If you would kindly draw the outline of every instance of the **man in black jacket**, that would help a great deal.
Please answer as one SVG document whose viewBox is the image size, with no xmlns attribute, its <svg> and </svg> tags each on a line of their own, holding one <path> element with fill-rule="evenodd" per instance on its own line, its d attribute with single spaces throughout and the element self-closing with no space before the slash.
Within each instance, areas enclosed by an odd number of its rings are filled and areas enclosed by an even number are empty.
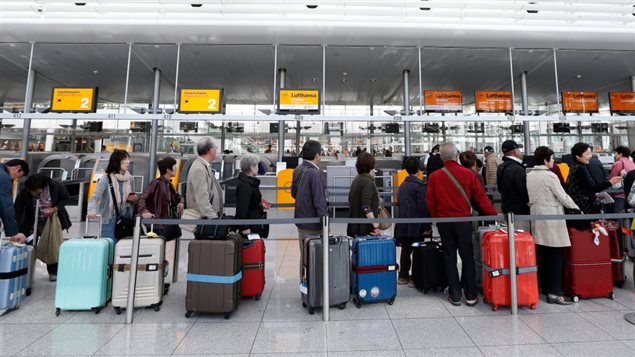
<svg viewBox="0 0 635 357">
<path fill-rule="evenodd" d="M 512 140 L 508 140 L 502 143 L 502 151 L 504 154 L 503 163 L 498 166 L 497 171 L 497 183 L 498 189 L 501 194 L 502 202 L 501 209 L 503 213 L 512 212 L 517 215 L 524 215 L 530 213 L 528 204 L 529 200 L 526 181 L 527 177 L 525 168 L 522 163 L 522 152 L 520 149 L 524 147 Z M 517 228 L 529 231 L 530 221 L 519 221 L 515 224 Z"/>
</svg>

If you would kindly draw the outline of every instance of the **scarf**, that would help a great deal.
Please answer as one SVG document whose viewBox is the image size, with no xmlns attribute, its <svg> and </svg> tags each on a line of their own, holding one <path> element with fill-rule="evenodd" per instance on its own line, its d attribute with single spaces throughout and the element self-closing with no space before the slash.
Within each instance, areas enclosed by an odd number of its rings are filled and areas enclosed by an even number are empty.
<svg viewBox="0 0 635 357">
<path fill-rule="evenodd" d="M 118 204 L 118 208 L 121 215 L 124 215 L 125 206 L 128 205 L 126 201 L 128 196 L 132 191 L 131 182 L 130 183 L 131 177 L 130 173 L 127 171 L 123 174 L 109 174 L 112 180 L 115 196 L 115 200 Z M 109 207 L 109 216 L 113 217 L 112 216 L 114 211 L 114 203 L 112 197 L 111 197 Z M 119 182 L 123 183 L 123 200 L 120 194 Z M 108 188 L 109 196 L 111 195 L 110 187 Z"/>
</svg>

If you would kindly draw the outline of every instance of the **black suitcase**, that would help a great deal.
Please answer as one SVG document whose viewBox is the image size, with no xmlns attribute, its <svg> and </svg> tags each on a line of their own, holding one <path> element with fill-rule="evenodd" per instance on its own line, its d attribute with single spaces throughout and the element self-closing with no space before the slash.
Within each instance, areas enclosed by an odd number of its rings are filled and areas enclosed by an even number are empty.
<svg viewBox="0 0 635 357">
<path fill-rule="evenodd" d="M 447 279 L 445 271 L 444 257 L 440 242 L 427 241 L 413 244 L 412 277 L 417 289 L 426 293 L 432 289 L 439 288 L 444 289 L 447 285 Z"/>
</svg>

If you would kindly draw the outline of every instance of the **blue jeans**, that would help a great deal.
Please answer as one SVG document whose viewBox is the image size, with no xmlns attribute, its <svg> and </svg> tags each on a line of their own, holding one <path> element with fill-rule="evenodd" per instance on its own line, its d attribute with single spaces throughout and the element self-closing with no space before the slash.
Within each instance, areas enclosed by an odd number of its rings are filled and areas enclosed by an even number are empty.
<svg viewBox="0 0 635 357">
<path fill-rule="evenodd" d="M 113 214 L 108 220 L 104 218 L 102 225 L 101 234 L 101 238 L 111 238 L 116 241 L 115 235 L 116 215 Z"/>
</svg>

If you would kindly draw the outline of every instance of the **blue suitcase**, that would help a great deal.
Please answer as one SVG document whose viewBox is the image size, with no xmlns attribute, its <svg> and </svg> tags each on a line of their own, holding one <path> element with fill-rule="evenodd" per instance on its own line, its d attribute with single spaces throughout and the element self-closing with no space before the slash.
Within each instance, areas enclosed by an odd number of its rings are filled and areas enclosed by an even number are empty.
<svg viewBox="0 0 635 357">
<path fill-rule="evenodd" d="M 24 245 L 9 243 L 0 246 L 0 315 L 10 310 L 18 308 L 20 303 L 26 296 L 26 291 L 28 287 L 28 274 L 29 260 L 28 247 Z"/>
<path fill-rule="evenodd" d="M 112 290 L 112 270 L 115 246 L 113 238 L 98 238 L 86 236 L 81 239 L 69 239 L 60 246 L 55 299 L 56 315 L 59 315 L 61 310 L 92 310 L 97 314 L 108 302 L 111 298 Z M 88 219 L 85 226 L 88 231 Z M 101 221 L 99 231 L 101 233 Z"/>
<path fill-rule="evenodd" d="M 392 305 L 397 293 L 397 274 L 396 251 L 395 241 L 388 237 L 381 237 L 368 236 L 355 238 L 353 242 L 352 266 L 352 282 L 353 286 L 352 290 L 354 302 L 359 309 L 362 304 L 380 302 L 387 302 Z"/>
</svg>

